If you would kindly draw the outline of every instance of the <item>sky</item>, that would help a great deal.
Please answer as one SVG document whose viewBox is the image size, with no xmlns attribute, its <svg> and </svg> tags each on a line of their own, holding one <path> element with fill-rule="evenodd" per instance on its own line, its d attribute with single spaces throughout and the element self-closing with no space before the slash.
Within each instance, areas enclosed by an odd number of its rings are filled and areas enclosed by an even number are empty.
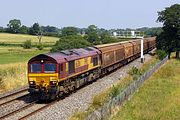
<svg viewBox="0 0 180 120">
<path fill-rule="evenodd" d="M 60 28 L 68 26 L 74 26 L 82 28 L 87 27 L 92 24 L 96 25 L 100 28 L 110 29 L 115 28 L 129 28 L 152 27 L 157 27 L 162 26 L 162 23 L 157 23 L 156 21 L 158 16 L 157 12 L 165 9 L 165 8 L 177 3 L 180 4 L 180 0 L 1 0 L 0 7 L 0 26 L 6 27 L 10 19 L 20 19 L 22 24 L 28 26 L 32 26 L 33 23 L 37 22 L 41 25 L 50 25 L 55 26 Z"/>
</svg>

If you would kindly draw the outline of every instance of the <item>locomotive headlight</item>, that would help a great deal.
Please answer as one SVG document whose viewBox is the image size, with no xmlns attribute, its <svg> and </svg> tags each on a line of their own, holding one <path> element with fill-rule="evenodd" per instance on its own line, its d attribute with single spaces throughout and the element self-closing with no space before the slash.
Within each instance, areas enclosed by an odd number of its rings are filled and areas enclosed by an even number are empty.
<svg viewBox="0 0 180 120">
<path fill-rule="evenodd" d="M 56 84 L 56 81 L 52 81 L 53 84 Z"/>
<path fill-rule="evenodd" d="M 35 85 L 35 81 L 29 81 L 30 86 L 31 85 Z"/>
<path fill-rule="evenodd" d="M 33 81 L 28 82 L 31 84 L 33 84 Z"/>
<path fill-rule="evenodd" d="M 50 77 L 50 85 L 56 85 L 57 81 L 57 78 L 55 77 Z"/>
<path fill-rule="evenodd" d="M 56 85 L 56 81 L 50 81 L 50 85 Z"/>
</svg>

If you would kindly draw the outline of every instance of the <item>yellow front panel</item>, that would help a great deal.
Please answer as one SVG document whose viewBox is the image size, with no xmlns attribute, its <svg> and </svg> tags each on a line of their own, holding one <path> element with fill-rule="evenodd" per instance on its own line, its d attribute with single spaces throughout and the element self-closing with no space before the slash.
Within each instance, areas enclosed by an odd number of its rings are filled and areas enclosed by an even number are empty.
<svg viewBox="0 0 180 120">
<path fill-rule="evenodd" d="M 42 73 L 39 74 L 29 73 L 28 76 L 29 83 L 30 81 L 34 81 L 36 85 L 41 87 L 45 87 L 49 86 L 50 81 L 58 81 L 58 73 L 54 73 L 50 74 Z"/>
</svg>

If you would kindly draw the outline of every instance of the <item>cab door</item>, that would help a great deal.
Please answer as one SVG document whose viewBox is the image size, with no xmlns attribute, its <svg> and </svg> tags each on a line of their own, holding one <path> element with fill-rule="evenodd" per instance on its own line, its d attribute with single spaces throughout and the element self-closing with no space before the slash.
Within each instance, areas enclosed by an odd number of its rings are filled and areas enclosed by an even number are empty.
<svg viewBox="0 0 180 120">
<path fill-rule="evenodd" d="M 61 63 L 60 65 L 59 63 L 59 72 L 60 76 L 59 74 L 60 78 L 61 79 L 66 77 L 66 64 L 65 63 Z"/>
</svg>

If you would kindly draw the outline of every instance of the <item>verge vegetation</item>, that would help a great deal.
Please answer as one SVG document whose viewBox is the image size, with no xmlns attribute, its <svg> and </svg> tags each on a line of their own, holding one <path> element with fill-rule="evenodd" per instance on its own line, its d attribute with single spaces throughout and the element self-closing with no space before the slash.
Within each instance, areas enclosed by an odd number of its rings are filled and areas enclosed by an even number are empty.
<svg viewBox="0 0 180 120">
<path fill-rule="evenodd" d="M 15 63 L 11 64 L 6 64 L 0 65 L 0 91 L 7 90 L 12 90 L 12 89 L 27 85 L 27 64 L 25 63 Z"/>
<path fill-rule="evenodd" d="M 172 120 L 180 119 L 180 98 L 180 80 L 179 82 L 180 74 L 180 61 L 172 59 L 165 65 L 147 81 L 145 83 L 139 90 L 139 92 L 135 93 L 131 100 L 126 102 L 125 104 L 113 118 L 113 120 L 130 120 L 128 119 L 137 120 L 142 120 L 147 119 L 156 120 L 158 119 L 167 120 L 171 119 Z"/>
</svg>

